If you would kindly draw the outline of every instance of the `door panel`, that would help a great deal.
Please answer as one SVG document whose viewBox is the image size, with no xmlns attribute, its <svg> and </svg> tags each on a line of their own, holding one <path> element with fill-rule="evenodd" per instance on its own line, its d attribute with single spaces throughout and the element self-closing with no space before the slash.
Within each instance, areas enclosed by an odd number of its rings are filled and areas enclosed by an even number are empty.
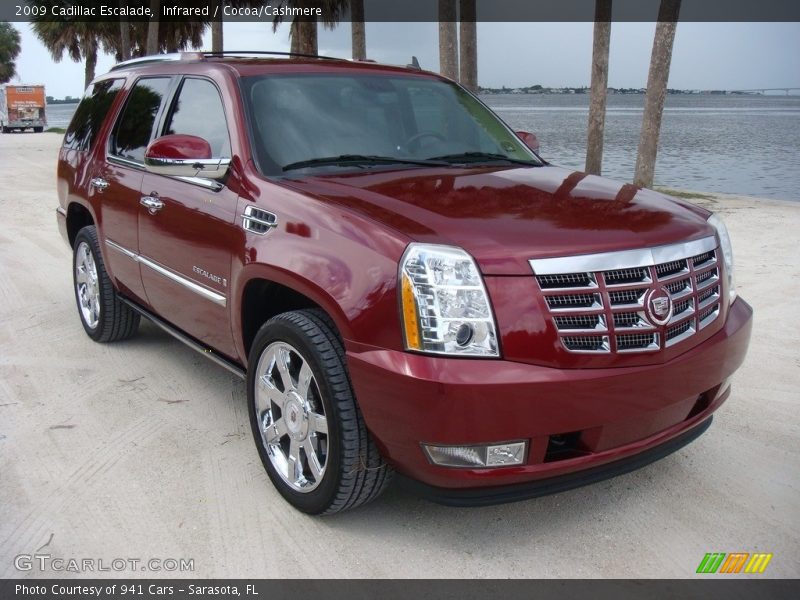
<svg viewBox="0 0 800 600">
<path fill-rule="evenodd" d="M 241 243 L 241 228 L 236 226 L 237 194 L 227 187 L 208 180 L 188 180 L 145 173 L 141 189 L 142 197 L 155 199 L 160 208 L 154 210 L 141 206 L 139 221 L 139 243 L 143 284 L 152 308 L 160 315 L 187 333 L 229 357 L 237 357 L 231 329 L 229 287 L 232 254 Z M 184 134 L 198 136 L 208 141 L 214 158 L 231 157 L 230 137 L 220 93 L 212 80 L 196 77 L 186 77 L 181 82 L 169 109 L 165 113 L 162 134 Z"/>
<path fill-rule="evenodd" d="M 91 193 L 101 195 L 102 217 L 101 225 L 106 243 L 103 249 L 107 269 L 114 279 L 117 287 L 122 293 L 143 304 L 148 304 L 141 277 L 139 264 L 127 252 L 136 253 L 139 245 L 138 236 L 138 224 L 140 191 L 144 173 L 138 168 L 105 162 L 93 177 L 107 183 L 108 187 L 101 191 L 93 186 Z"/>
<path fill-rule="evenodd" d="M 131 88 L 119 117 L 112 130 L 110 140 L 102 155 L 105 159 L 92 177 L 91 193 L 99 195 L 102 201 L 98 203 L 102 208 L 102 230 L 105 237 L 104 252 L 108 268 L 120 292 L 145 305 L 149 305 L 140 273 L 140 266 L 136 259 L 139 246 L 138 222 L 140 211 L 141 186 L 144 174 L 143 156 L 144 150 L 154 134 L 163 103 L 173 81 L 171 77 L 150 77 L 139 79 Z"/>
<path fill-rule="evenodd" d="M 156 313 L 187 333 L 229 357 L 236 357 L 230 324 L 229 283 L 233 248 L 241 241 L 241 233 L 235 226 L 237 195 L 225 187 L 218 192 L 173 178 L 145 173 L 141 194 L 160 198 L 164 207 L 153 215 L 142 205 L 139 218 L 139 244 L 141 259 L 141 274 L 150 304 Z"/>
</svg>

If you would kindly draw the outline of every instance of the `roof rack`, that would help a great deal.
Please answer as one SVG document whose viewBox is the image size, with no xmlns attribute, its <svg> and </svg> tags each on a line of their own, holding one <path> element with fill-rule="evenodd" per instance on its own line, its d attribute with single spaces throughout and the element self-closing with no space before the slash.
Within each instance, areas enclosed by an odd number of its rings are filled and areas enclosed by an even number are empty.
<svg viewBox="0 0 800 600">
<path fill-rule="evenodd" d="M 350 59 L 320 55 L 304 53 L 277 51 L 236 51 L 227 50 L 220 52 L 202 52 L 202 55 L 206 57 L 243 56 L 260 56 L 264 55 L 269 56 L 279 56 L 296 57 L 322 59 L 326 60 L 345 61 Z"/>
<path fill-rule="evenodd" d="M 345 61 L 350 59 L 311 54 L 277 51 L 226 51 L 220 52 L 202 52 L 196 51 L 150 55 L 123 61 L 112 66 L 110 70 L 114 71 L 133 66 L 145 65 L 151 63 L 171 62 L 185 60 L 201 60 L 207 57 L 244 56 L 279 56 L 309 58 L 339 61 Z"/>
<path fill-rule="evenodd" d="M 142 65 L 152 63 L 176 61 L 185 60 L 184 53 L 170 53 L 168 54 L 160 54 L 130 59 L 116 64 L 109 69 L 112 71 L 118 70 L 132 66 Z"/>
</svg>

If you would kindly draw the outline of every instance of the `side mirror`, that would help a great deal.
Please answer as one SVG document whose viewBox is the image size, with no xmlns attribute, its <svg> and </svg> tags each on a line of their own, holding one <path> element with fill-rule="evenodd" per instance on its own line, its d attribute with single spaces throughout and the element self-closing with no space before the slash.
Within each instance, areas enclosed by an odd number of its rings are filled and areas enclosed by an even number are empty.
<svg viewBox="0 0 800 600">
<path fill-rule="evenodd" d="M 523 143 L 533 151 L 537 153 L 539 152 L 540 148 L 539 142 L 537 136 L 533 133 L 528 132 L 524 131 L 517 131 L 516 134 L 520 139 Z"/>
<path fill-rule="evenodd" d="M 146 171 L 161 175 L 183 177 L 199 177 L 215 179 L 220 179 L 224 177 L 228 170 L 231 158 L 213 158 L 210 145 L 205 139 L 196 136 L 177 134 L 163 136 L 152 141 L 146 150 L 144 160 Z"/>
</svg>

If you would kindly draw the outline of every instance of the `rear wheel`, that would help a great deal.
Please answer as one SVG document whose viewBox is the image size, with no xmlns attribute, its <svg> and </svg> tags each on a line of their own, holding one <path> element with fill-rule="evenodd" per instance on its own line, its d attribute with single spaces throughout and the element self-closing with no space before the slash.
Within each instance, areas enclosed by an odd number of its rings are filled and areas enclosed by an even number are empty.
<svg viewBox="0 0 800 600">
<path fill-rule="evenodd" d="M 81 229 L 75 238 L 73 257 L 73 277 L 77 305 L 82 324 L 89 337 L 98 342 L 109 342 L 122 340 L 132 336 L 137 331 L 140 320 L 140 316 L 117 297 L 112 282 L 106 271 L 99 247 L 96 229 L 93 225 Z"/>
<path fill-rule="evenodd" d="M 39 133 L 43 132 L 43 127 L 34 127 L 33 129 L 34 133 Z"/>
<path fill-rule="evenodd" d="M 378 497 L 391 479 L 391 469 L 383 460 L 369 434 L 353 393 L 346 368 L 342 343 L 333 325 L 325 314 L 315 309 L 281 314 L 265 323 L 259 331 L 251 347 L 247 384 L 248 401 L 252 428 L 259 454 L 272 482 L 284 498 L 299 510 L 311 514 L 330 514 L 356 507 Z"/>
</svg>

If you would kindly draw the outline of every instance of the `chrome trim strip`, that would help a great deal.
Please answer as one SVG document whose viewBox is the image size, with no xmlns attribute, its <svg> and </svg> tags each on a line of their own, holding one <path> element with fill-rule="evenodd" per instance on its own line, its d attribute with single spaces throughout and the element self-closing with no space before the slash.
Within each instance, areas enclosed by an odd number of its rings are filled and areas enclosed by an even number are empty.
<svg viewBox="0 0 800 600">
<path fill-rule="evenodd" d="M 535 275 L 551 275 L 581 272 L 604 271 L 628 268 L 647 267 L 678 260 L 686 259 L 716 249 L 717 243 L 715 235 L 697 240 L 668 245 L 639 249 L 562 257 L 535 259 L 528 260 Z"/>
<path fill-rule="evenodd" d="M 56 208 L 56 212 L 61 215 L 64 216 L 68 215 L 67 214 L 66 210 L 60 206 Z"/>
<path fill-rule="evenodd" d="M 131 251 L 116 243 L 109 239 L 106 239 L 106 245 L 115 250 L 121 253 L 131 259 L 138 262 L 138 255 Z"/>
<path fill-rule="evenodd" d="M 202 187 L 209 189 L 213 191 L 219 191 L 225 186 L 217 181 L 200 177 L 191 177 L 179 176 L 174 178 L 184 182 Z"/>
<path fill-rule="evenodd" d="M 120 157 L 114 155 L 108 154 L 106 159 L 111 163 L 134 168 L 138 170 L 144 171 L 145 169 L 143 164 L 132 160 Z"/>
<path fill-rule="evenodd" d="M 225 296 L 208 289 L 193 281 L 176 273 L 152 260 L 131 251 L 107 238 L 106 244 L 111 248 L 121 253 L 135 261 L 146 266 L 172 281 L 181 285 L 210 301 L 223 307 L 227 306 L 227 300 Z"/>
</svg>

